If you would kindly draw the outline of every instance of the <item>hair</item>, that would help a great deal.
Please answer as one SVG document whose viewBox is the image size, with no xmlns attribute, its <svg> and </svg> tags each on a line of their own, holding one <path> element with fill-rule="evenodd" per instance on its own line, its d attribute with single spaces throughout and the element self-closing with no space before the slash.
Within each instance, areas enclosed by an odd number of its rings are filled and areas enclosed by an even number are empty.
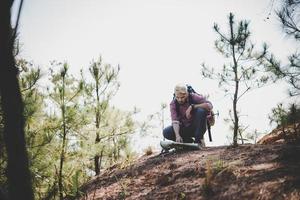
<svg viewBox="0 0 300 200">
<path fill-rule="evenodd" d="M 174 94 L 179 93 L 183 94 L 187 94 L 188 93 L 187 88 L 185 84 L 179 83 L 181 84 L 177 84 L 174 89 Z"/>
</svg>

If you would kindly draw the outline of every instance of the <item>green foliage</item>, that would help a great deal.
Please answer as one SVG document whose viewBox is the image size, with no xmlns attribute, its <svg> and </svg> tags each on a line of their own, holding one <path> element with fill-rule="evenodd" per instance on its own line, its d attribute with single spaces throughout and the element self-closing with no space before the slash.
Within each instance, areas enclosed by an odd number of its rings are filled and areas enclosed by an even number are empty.
<svg viewBox="0 0 300 200">
<path fill-rule="evenodd" d="M 129 135 L 135 131 L 136 124 L 132 118 L 133 112 L 126 112 L 110 106 L 110 100 L 116 93 L 120 85 L 118 80 L 119 67 L 115 68 L 109 65 L 100 64 L 99 61 L 92 63 L 90 69 L 96 81 L 92 83 L 84 82 L 82 73 L 82 80 L 78 80 L 69 74 L 69 67 L 67 63 L 62 63 L 54 61 L 51 64 L 50 73 L 42 73 L 50 82 L 43 80 L 43 83 L 48 83 L 47 92 L 41 90 L 41 82 L 42 74 L 40 69 L 34 66 L 34 64 L 23 59 L 18 59 L 17 63 L 20 70 L 20 86 L 24 102 L 24 110 L 26 141 L 30 159 L 30 167 L 32 174 L 34 192 L 36 199 L 54 199 L 63 198 L 58 194 L 63 190 L 63 197 L 72 198 L 80 194 L 79 188 L 85 182 L 89 180 L 94 173 L 93 162 L 93 157 L 97 155 L 101 156 L 100 163 L 102 163 L 101 168 L 108 167 L 117 162 L 124 163 L 124 166 L 132 163 L 135 155 L 129 145 Z M 3 116 L 0 109 L 0 186 L 1 190 L 5 191 L 7 185 L 6 174 L 6 156 L 3 138 Z M 95 144 L 96 132 L 98 135 L 99 142 Z M 96 94 L 96 86 L 98 89 L 98 97 Z M 94 126 L 97 120 L 98 126 Z M 97 118 L 95 114 L 97 111 Z"/>
<path fill-rule="evenodd" d="M 213 175 L 212 160 L 208 159 L 206 162 L 206 168 L 204 184 L 202 186 L 202 191 L 203 191 L 205 196 L 210 196 L 208 195 L 212 194 L 212 187 Z"/>
<path fill-rule="evenodd" d="M 80 185 L 79 184 L 80 171 L 79 170 L 74 173 L 76 174 L 73 174 L 71 180 L 72 180 L 71 187 L 71 195 L 74 196 L 78 195 L 79 190 L 78 190 Z"/>
<path fill-rule="evenodd" d="M 298 105 L 293 103 L 292 105 L 291 103 L 287 109 L 284 108 L 282 103 L 281 103 L 277 105 L 277 107 L 272 109 L 272 112 L 270 116 L 269 114 L 270 123 L 274 123 L 277 125 L 277 129 L 279 127 L 286 127 L 287 125 L 291 125 L 300 122 L 300 109 Z"/>
<path fill-rule="evenodd" d="M 214 163 L 214 173 L 216 174 L 222 171 L 226 166 L 226 165 L 225 161 L 224 161 L 220 159 L 218 160 Z"/>
<path fill-rule="evenodd" d="M 120 85 L 118 81 L 118 77 L 120 69 L 120 67 L 115 68 L 108 64 L 103 64 L 101 55 L 98 60 L 94 61 L 93 59 L 89 68 L 90 74 L 92 78 L 92 82 L 85 82 L 85 93 L 86 91 L 88 105 L 87 105 L 94 115 L 95 123 L 95 130 L 94 128 L 95 136 L 95 144 L 99 143 L 104 135 L 105 131 L 104 129 L 108 127 L 111 122 L 106 120 L 107 116 L 107 111 L 109 107 L 109 102 L 114 95 L 115 95 L 118 90 Z M 101 165 L 101 161 L 103 154 L 104 148 L 102 146 L 100 155 L 98 151 L 95 151 L 94 160 L 94 171 L 97 176 L 100 172 Z"/>
<path fill-rule="evenodd" d="M 86 82 L 85 85 L 85 89 L 88 96 L 92 98 L 91 101 L 99 107 L 105 110 L 107 106 L 107 101 L 111 99 L 116 93 L 118 90 L 120 86 L 118 79 L 120 68 L 119 66 L 115 68 L 109 64 L 104 64 L 101 57 L 99 57 L 99 59 L 95 61 L 93 60 L 90 65 L 89 70 L 90 74 L 92 77 L 92 81 L 90 82 Z"/>
<path fill-rule="evenodd" d="M 186 199 L 186 196 L 184 192 L 181 192 L 179 195 L 179 199 L 182 200 Z"/>
<path fill-rule="evenodd" d="M 281 8 L 280 9 L 276 11 L 276 13 L 282 25 L 283 30 L 287 33 L 286 34 L 296 39 L 296 40 L 300 40 L 300 29 L 299 31 L 300 21 L 299 15 L 300 9 L 300 1 L 298 0 L 281 0 L 282 2 Z"/>
<path fill-rule="evenodd" d="M 274 80 L 278 80 L 283 79 L 289 84 L 289 96 L 296 96 L 300 95 L 300 53 L 296 51 L 296 52 L 289 56 L 288 57 L 288 64 L 283 64 L 279 61 L 276 58 L 273 54 L 266 54 L 263 56 L 262 63 L 264 64 L 267 71 L 274 75 Z M 280 9 L 276 11 L 277 16 L 281 23 L 283 29 L 287 35 L 295 39 L 295 40 L 299 45 L 300 39 L 300 19 L 299 15 L 300 9 L 300 2 L 297 0 L 282 0 L 282 4 Z"/>
<path fill-rule="evenodd" d="M 300 107 L 298 105 L 294 104 L 290 104 L 290 105 L 288 109 L 287 123 L 289 124 L 293 124 L 299 122 L 300 122 Z"/>
<path fill-rule="evenodd" d="M 20 87 L 22 94 L 24 105 L 25 133 L 26 140 L 30 161 L 30 168 L 33 175 L 32 177 L 35 193 L 37 198 L 40 198 L 48 193 L 48 189 L 53 189 L 50 185 L 54 182 L 52 173 L 46 168 L 53 166 L 53 158 L 55 158 L 56 151 L 52 152 L 51 156 L 49 155 L 50 145 L 54 136 L 51 130 L 56 128 L 54 123 L 55 119 L 48 119 L 44 111 L 44 101 L 45 97 L 39 90 L 39 86 L 38 84 L 41 78 L 41 73 L 40 69 L 34 66 L 33 64 L 22 59 L 16 61 L 21 72 L 19 76 L 20 82 Z"/>
<path fill-rule="evenodd" d="M 77 153 L 80 149 L 80 146 L 78 144 L 78 139 L 80 139 L 81 133 L 81 127 L 88 123 L 84 116 L 84 107 L 80 104 L 79 99 L 81 93 L 83 88 L 82 86 L 82 82 L 77 80 L 73 77 L 69 75 L 68 70 L 68 63 L 60 63 L 52 62 L 51 81 L 53 85 L 52 89 L 49 90 L 49 97 L 51 97 L 51 100 L 58 112 L 57 116 L 57 124 L 58 128 L 55 133 L 59 142 L 57 148 L 60 152 L 60 155 L 55 166 L 57 170 L 58 182 L 59 193 L 60 199 L 63 199 L 64 193 L 68 195 L 68 191 L 72 191 L 72 185 L 66 183 L 69 177 L 73 177 L 77 171 L 78 164 L 72 165 L 72 162 L 78 161 Z M 55 67 L 59 67 L 60 68 L 55 70 Z"/>
<path fill-rule="evenodd" d="M 119 161 L 121 157 L 131 157 L 127 154 L 130 154 L 130 148 L 128 147 L 129 143 L 128 135 L 134 133 L 135 128 L 135 124 L 131 117 L 131 112 L 126 113 L 119 110 L 115 108 L 112 108 L 107 114 L 106 120 L 106 124 L 108 124 L 109 125 L 104 128 L 106 134 L 105 134 L 101 137 L 101 141 L 105 143 L 107 147 L 106 149 L 106 153 L 108 161 L 108 165 L 111 165 Z"/>
<path fill-rule="evenodd" d="M 129 182 L 131 180 L 123 179 L 119 180 L 116 175 L 115 178 L 121 188 L 121 191 L 119 193 L 119 199 L 126 199 L 127 195 L 128 197 L 128 191 L 127 193 Z"/>
<path fill-rule="evenodd" d="M 240 98 L 251 90 L 264 86 L 270 79 L 266 74 L 260 72 L 263 66 L 261 60 L 261 59 L 267 52 L 267 47 L 265 44 L 261 52 L 254 51 L 254 45 L 251 43 L 250 38 L 249 22 L 245 20 L 240 21 L 236 23 L 234 20 L 234 16 L 231 12 L 228 17 L 229 25 L 229 30 L 227 34 L 220 31 L 219 25 L 215 23 L 213 27 L 219 38 L 215 42 L 215 46 L 218 52 L 220 52 L 225 58 L 227 62 L 223 66 L 220 72 L 215 72 L 215 68 L 208 68 L 204 63 L 202 66 L 202 76 L 219 81 L 219 86 L 224 90 L 225 94 L 231 97 L 233 105 L 232 111 L 232 115 L 230 114 L 233 130 L 233 145 L 237 145 L 238 135 L 239 131 L 242 130 L 241 126 L 239 122 L 240 117 L 237 105 Z"/>
<path fill-rule="evenodd" d="M 276 127 L 279 128 L 284 132 L 285 132 L 284 139 L 287 143 L 294 144 L 299 144 L 300 140 L 300 109 L 298 104 L 292 103 L 294 104 L 290 104 L 288 108 L 284 108 L 282 104 L 278 104 L 277 107 L 272 109 L 272 113 L 269 115 L 270 123 L 274 123 L 278 126 Z"/>
<path fill-rule="evenodd" d="M 277 81 L 283 79 L 289 84 L 289 95 L 292 96 L 298 96 L 300 93 L 300 54 L 296 52 L 288 57 L 289 63 L 286 65 L 281 64 L 281 62 L 277 60 L 273 54 L 267 54 L 264 56 L 264 60 L 261 62 L 264 64 L 265 68 L 266 71 L 270 72 L 273 76 L 274 81 Z"/>
<path fill-rule="evenodd" d="M 287 111 L 283 108 L 283 104 L 281 103 L 277 105 L 277 107 L 272 109 L 272 113 L 273 114 L 269 115 L 270 123 L 274 123 L 274 121 L 277 125 L 277 127 L 281 126 L 285 126 L 287 123 Z"/>
</svg>

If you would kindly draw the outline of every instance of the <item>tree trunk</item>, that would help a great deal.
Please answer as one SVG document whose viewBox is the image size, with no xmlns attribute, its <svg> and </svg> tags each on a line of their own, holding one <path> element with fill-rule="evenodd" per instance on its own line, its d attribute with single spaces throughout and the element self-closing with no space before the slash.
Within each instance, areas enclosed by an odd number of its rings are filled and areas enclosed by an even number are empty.
<svg viewBox="0 0 300 200">
<path fill-rule="evenodd" d="M 63 125 L 63 137 L 61 151 L 60 160 L 59 177 L 58 183 L 59 189 L 59 196 L 60 200 L 63 200 L 63 167 L 65 156 L 66 137 L 67 134 L 66 129 L 65 109 L 66 108 L 65 105 L 65 86 L 64 75 L 62 81 L 63 81 L 62 86 L 62 104 L 61 109 L 62 113 Z"/>
<path fill-rule="evenodd" d="M 96 176 L 100 174 L 100 172 L 102 161 L 104 149 L 103 147 L 101 150 L 100 156 L 98 155 L 95 156 L 94 159 L 95 168 Z"/>
<path fill-rule="evenodd" d="M 101 117 L 100 112 L 100 105 L 99 88 L 99 83 L 97 78 L 96 80 L 96 99 L 97 97 L 96 114 L 95 112 L 96 116 L 96 132 L 95 145 L 100 142 L 100 132 L 99 134 L 100 120 Z M 99 156 L 98 154 L 94 156 L 95 173 L 96 176 L 100 174 L 100 170 L 101 164 L 99 162 Z"/>
<path fill-rule="evenodd" d="M 230 13 L 230 24 L 231 42 L 232 54 L 233 62 L 234 64 L 233 69 L 235 76 L 235 89 L 233 103 L 234 122 L 234 131 L 233 142 L 233 146 L 237 146 L 237 141 L 239 124 L 238 123 L 239 119 L 237 113 L 237 107 L 238 95 L 239 87 L 238 70 L 238 66 L 235 54 L 235 40 L 233 32 L 233 15 L 234 14 Z"/>
<path fill-rule="evenodd" d="M 243 143 L 244 145 L 244 140 L 241 132 L 239 132 L 240 137 L 242 145 Z"/>
<path fill-rule="evenodd" d="M 100 118 L 99 114 L 100 115 L 98 111 L 97 110 L 96 113 L 96 134 L 95 145 L 100 142 L 99 126 L 100 122 Z M 100 174 L 100 167 L 99 160 L 99 156 L 97 153 L 94 157 L 95 172 L 96 176 Z M 98 110 L 98 108 L 96 109 Z"/>
<path fill-rule="evenodd" d="M 97 155 L 95 155 L 94 158 L 95 172 L 95 174 L 96 176 L 100 174 L 100 171 L 99 158 L 101 158 Z"/>
<path fill-rule="evenodd" d="M 8 182 L 8 195 L 10 200 L 19 200 L 17 199 L 31 200 L 34 198 L 30 173 L 28 166 L 28 158 L 26 149 L 24 128 L 23 105 L 18 79 L 17 80 L 18 71 L 15 65 L 15 62 L 13 54 L 13 44 L 11 24 L 10 25 L 11 15 L 10 11 L 13 1 L 3 0 L 0 3 L 0 78 L 0 84 L 1 104 L 3 112 L 4 124 L 4 139 L 6 147 L 8 160 L 7 168 L 8 172 L 7 174 Z"/>
<path fill-rule="evenodd" d="M 64 133 L 61 152 L 60 159 L 59 174 L 58 180 L 59 196 L 60 200 L 63 200 L 63 167 L 65 155 L 65 135 Z"/>
<path fill-rule="evenodd" d="M 117 160 L 117 147 L 118 149 L 114 136 L 112 140 L 113 140 L 113 159 L 115 163 Z"/>
<path fill-rule="evenodd" d="M 100 158 L 99 163 L 99 173 L 100 175 L 100 171 L 102 163 L 103 156 L 104 148 L 102 148 L 100 155 L 100 156 L 99 160 Z"/>
</svg>

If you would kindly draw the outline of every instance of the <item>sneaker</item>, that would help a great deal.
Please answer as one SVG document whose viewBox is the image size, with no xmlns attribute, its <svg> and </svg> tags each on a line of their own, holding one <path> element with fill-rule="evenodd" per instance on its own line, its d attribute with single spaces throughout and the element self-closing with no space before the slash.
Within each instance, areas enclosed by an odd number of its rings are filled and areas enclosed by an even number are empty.
<svg viewBox="0 0 300 200">
<path fill-rule="evenodd" d="M 206 145 L 204 139 L 201 139 L 200 142 L 201 147 L 206 147 Z"/>
</svg>

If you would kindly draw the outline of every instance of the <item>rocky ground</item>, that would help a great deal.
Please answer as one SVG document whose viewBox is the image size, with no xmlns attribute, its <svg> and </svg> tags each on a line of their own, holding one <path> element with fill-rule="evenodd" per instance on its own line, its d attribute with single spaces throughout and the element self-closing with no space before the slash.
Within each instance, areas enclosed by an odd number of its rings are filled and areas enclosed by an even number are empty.
<svg viewBox="0 0 300 200">
<path fill-rule="evenodd" d="M 220 199 L 224 200 L 228 199 L 232 200 L 237 199 L 287 199 L 296 200 L 300 199 L 300 145 L 295 144 L 293 145 L 281 143 L 277 144 L 254 144 L 241 145 L 235 148 L 225 146 L 217 147 L 208 147 L 202 150 L 194 151 L 185 151 L 162 155 L 158 153 L 154 153 L 148 156 L 143 156 L 130 165 L 122 168 L 115 166 L 107 170 L 100 175 L 84 185 L 81 189 L 82 193 L 78 199 L 82 200 L 103 199 L 183 199 Z"/>
</svg>

